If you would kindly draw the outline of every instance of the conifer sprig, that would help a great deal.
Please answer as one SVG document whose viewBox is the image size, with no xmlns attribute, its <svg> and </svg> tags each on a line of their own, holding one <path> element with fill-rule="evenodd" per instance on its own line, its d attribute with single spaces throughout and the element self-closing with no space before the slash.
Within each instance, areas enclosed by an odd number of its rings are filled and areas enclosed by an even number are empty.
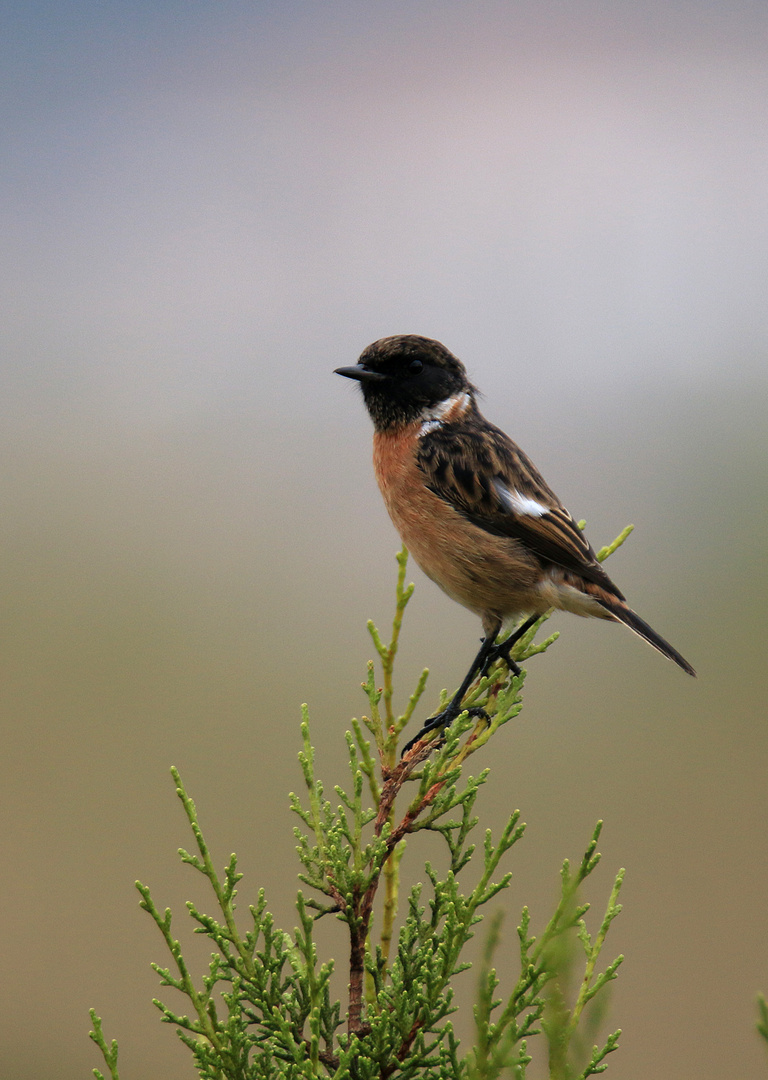
<svg viewBox="0 0 768 1080">
<path fill-rule="evenodd" d="M 757 1027 L 758 1032 L 768 1044 L 768 1002 L 762 994 L 759 994 L 757 999 L 759 1016 Z"/>
<path fill-rule="evenodd" d="M 456 979 L 469 967 L 464 951 L 487 909 L 508 887 L 513 873 L 505 863 L 526 829 L 514 810 L 497 840 L 487 830 L 479 851 L 474 840 L 477 801 L 491 771 L 468 775 L 465 762 L 521 712 L 525 672 L 512 677 L 502 661 L 474 683 L 463 704 L 484 710 L 487 720 L 462 713 L 449 729 L 398 759 L 398 738 L 423 697 L 428 672 L 423 671 L 402 712 L 396 708 L 394 671 L 404 613 L 414 587 L 405 583 L 407 551 L 399 553 L 395 611 L 389 643 L 368 624 L 383 675 L 380 687 L 371 663 L 363 686 L 370 715 L 354 720 L 347 736 L 348 780 L 328 797 L 316 770 L 307 705 L 302 707 L 300 766 L 306 793 L 289 797 L 300 823 L 295 830 L 301 881 L 310 892 L 297 895 L 298 926 L 291 934 L 277 928 L 261 891 L 242 928 L 235 912 L 241 876 L 235 855 L 217 872 L 192 801 L 176 769 L 171 771 L 195 844 L 192 853 L 180 848 L 179 857 L 206 879 L 214 901 L 214 916 L 186 904 L 196 928 L 214 947 L 207 973 L 194 977 L 172 928 L 171 911 L 158 909 L 147 886 L 137 882 L 142 906 L 157 925 L 172 963 L 155 967 L 163 986 L 182 996 L 187 1013 L 156 1000 L 164 1022 L 174 1025 L 203 1080 L 303 1080 L 327 1076 L 339 1080 L 493 1080 L 504 1075 L 523 1080 L 537 1046 L 545 1050 L 552 1080 L 583 1080 L 606 1069 L 605 1057 L 616 1049 L 618 1031 L 588 1053 L 582 1035 L 593 1027 L 593 1002 L 616 976 L 621 956 L 598 973 L 598 960 L 610 926 L 620 909 L 617 900 L 623 872 L 618 874 L 604 917 L 593 939 L 587 930 L 579 891 L 598 863 L 599 823 L 576 870 L 563 863 L 558 904 L 538 936 L 531 931 L 531 914 L 524 908 L 518 928 L 516 956 L 502 942 L 500 914 L 493 913 L 479 968 L 474 1047 L 462 1054 L 452 1023 Z M 344 1005 L 332 995 L 333 960 L 320 961 L 313 934 L 317 919 L 330 913 L 346 924 L 348 939 L 348 990 Z M 445 857 L 425 866 L 425 882 L 409 889 L 399 931 L 395 934 L 401 862 L 425 830 L 443 837 Z M 92 1037 L 101 1050 L 111 1080 L 117 1080 L 117 1043 L 106 1044 L 100 1019 L 92 1012 Z M 513 656 L 519 662 L 546 651 L 558 635 L 537 644 L 534 637 L 546 615 L 516 644 Z M 511 992 L 499 997 L 494 959 L 504 949 L 503 970 L 518 969 Z M 569 998 L 569 981 L 579 947 L 585 963 L 575 991 Z M 480 863 L 475 886 L 465 890 L 461 879 L 472 860 Z M 377 908 L 381 919 L 379 941 L 373 945 L 372 925 Z M 624 540 L 627 530 L 600 554 L 609 555 Z"/>
</svg>

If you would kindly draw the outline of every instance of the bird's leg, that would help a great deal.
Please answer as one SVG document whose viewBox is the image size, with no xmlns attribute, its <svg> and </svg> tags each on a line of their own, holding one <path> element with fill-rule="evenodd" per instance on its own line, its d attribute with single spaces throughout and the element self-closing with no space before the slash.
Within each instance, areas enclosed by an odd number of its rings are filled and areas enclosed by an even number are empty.
<svg viewBox="0 0 768 1080">
<path fill-rule="evenodd" d="M 502 627 L 502 621 L 498 620 L 492 631 L 487 634 L 478 653 L 461 685 L 446 708 L 436 715 L 428 719 L 420 731 L 405 746 L 401 754 L 406 753 L 426 734 L 435 729 L 448 726 L 462 711 L 461 704 L 469 688 L 477 675 L 484 676 L 498 659 L 503 659 L 513 675 L 519 675 L 521 669 L 509 654 L 514 646 L 536 622 L 540 616 L 534 614 L 514 630 L 504 642 L 497 644 L 496 639 Z M 470 715 L 487 716 L 482 708 L 477 707 L 466 710 Z"/>
<path fill-rule="evenodd" d="M 498 620 L 493 630 L 485 636 L 481 647 L 461 685 L 446 708 L 436 715 L 428 719 L 420 731 L 403 748 L 402 755 L 406 753 L 426 734 L 434 729 L 448 726 L 462 712 L 461 703 L 478 672 L 483 673 L 487 670 L 489 656 L 496 649 L 495 640 L 502 626 L 501 620 Z M 471 715 L 486 715 L 483 709 L 478 708 L 466 710 Z"/>
<path fill-rule="evenodd" d="M 481 675 L 487 674 L 491 666 L 499 659 L 503 659 L 505 663 L 513 675 L 519 675 L 521 670 L 518 664 L 510 658 L 510 653 L 515 644 L 523 637 L 540 618 L 539 614 L 534 614 L 517 627 L 506 640 L 493 646 L 489 651 L 481 671 Z"/>
</svg>

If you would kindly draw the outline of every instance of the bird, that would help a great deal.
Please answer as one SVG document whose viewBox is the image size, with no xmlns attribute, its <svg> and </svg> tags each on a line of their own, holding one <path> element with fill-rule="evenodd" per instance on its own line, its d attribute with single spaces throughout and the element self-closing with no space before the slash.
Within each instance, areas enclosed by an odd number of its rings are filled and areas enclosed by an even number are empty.
<svg viewBox="0 0 768 1080">
<path fill-rule="evenodd" d="M 474 679 L 501 657 L 515 675 L 521 671 L 509 655 L 512 647 L 550 608 L 623 623 L 691 676 L 697 674 L 687 660 L 636 613 L 602 567 L 581 528 L 522 450 L 479 412 L 477 388 L 470 382 L 464 364 L 440 342 L 417 334 L 382 337 L 363 350 L 356 365 L 336 368 L 334 373 L 358 382 L 373 425 L 373 468 L 387 510 L 404 543 L 424 573 L 450 597 L 480 617 L 484 639 L 470 670 L 447 707 L 430 719 L 406 746 L 404 753 L 433 729 L 446 727 L 460 714 L 462 701 Z M 524 619 L 503 642 L 496 643 L 502 628 Z"/>
</svg>

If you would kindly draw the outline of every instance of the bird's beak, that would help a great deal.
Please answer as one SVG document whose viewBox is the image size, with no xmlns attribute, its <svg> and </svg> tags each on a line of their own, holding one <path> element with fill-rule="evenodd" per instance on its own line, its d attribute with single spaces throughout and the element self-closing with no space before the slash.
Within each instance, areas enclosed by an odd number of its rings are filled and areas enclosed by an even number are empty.
<svg viewBox="0 0 768 1080">
<path fill-rule="evenodd" d="M 387 377 L 383 374 L 369 369 L 361 364 L 353 366 L 336 368 L 334 373 L 362 382 L 369 382 L 382 381 Z"/>
</svg>

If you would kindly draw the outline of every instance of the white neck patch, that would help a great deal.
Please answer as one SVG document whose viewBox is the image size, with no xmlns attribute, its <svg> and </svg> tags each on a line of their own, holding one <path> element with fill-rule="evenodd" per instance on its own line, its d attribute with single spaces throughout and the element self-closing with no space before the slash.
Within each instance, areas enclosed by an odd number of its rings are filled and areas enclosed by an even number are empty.
<svg viewBox="0 0 768 1080">
<path fill-rule="evenodd" d="M 447 421 L 452 421 L 463 415 L 466 411 L 470 404 L 470 394 L 464 391 L 451 396 L 433 407 L 424 410 L 421 415 L 421 426 L 419 430 L 419 437 L 437 428 Z"/>
</svg>

